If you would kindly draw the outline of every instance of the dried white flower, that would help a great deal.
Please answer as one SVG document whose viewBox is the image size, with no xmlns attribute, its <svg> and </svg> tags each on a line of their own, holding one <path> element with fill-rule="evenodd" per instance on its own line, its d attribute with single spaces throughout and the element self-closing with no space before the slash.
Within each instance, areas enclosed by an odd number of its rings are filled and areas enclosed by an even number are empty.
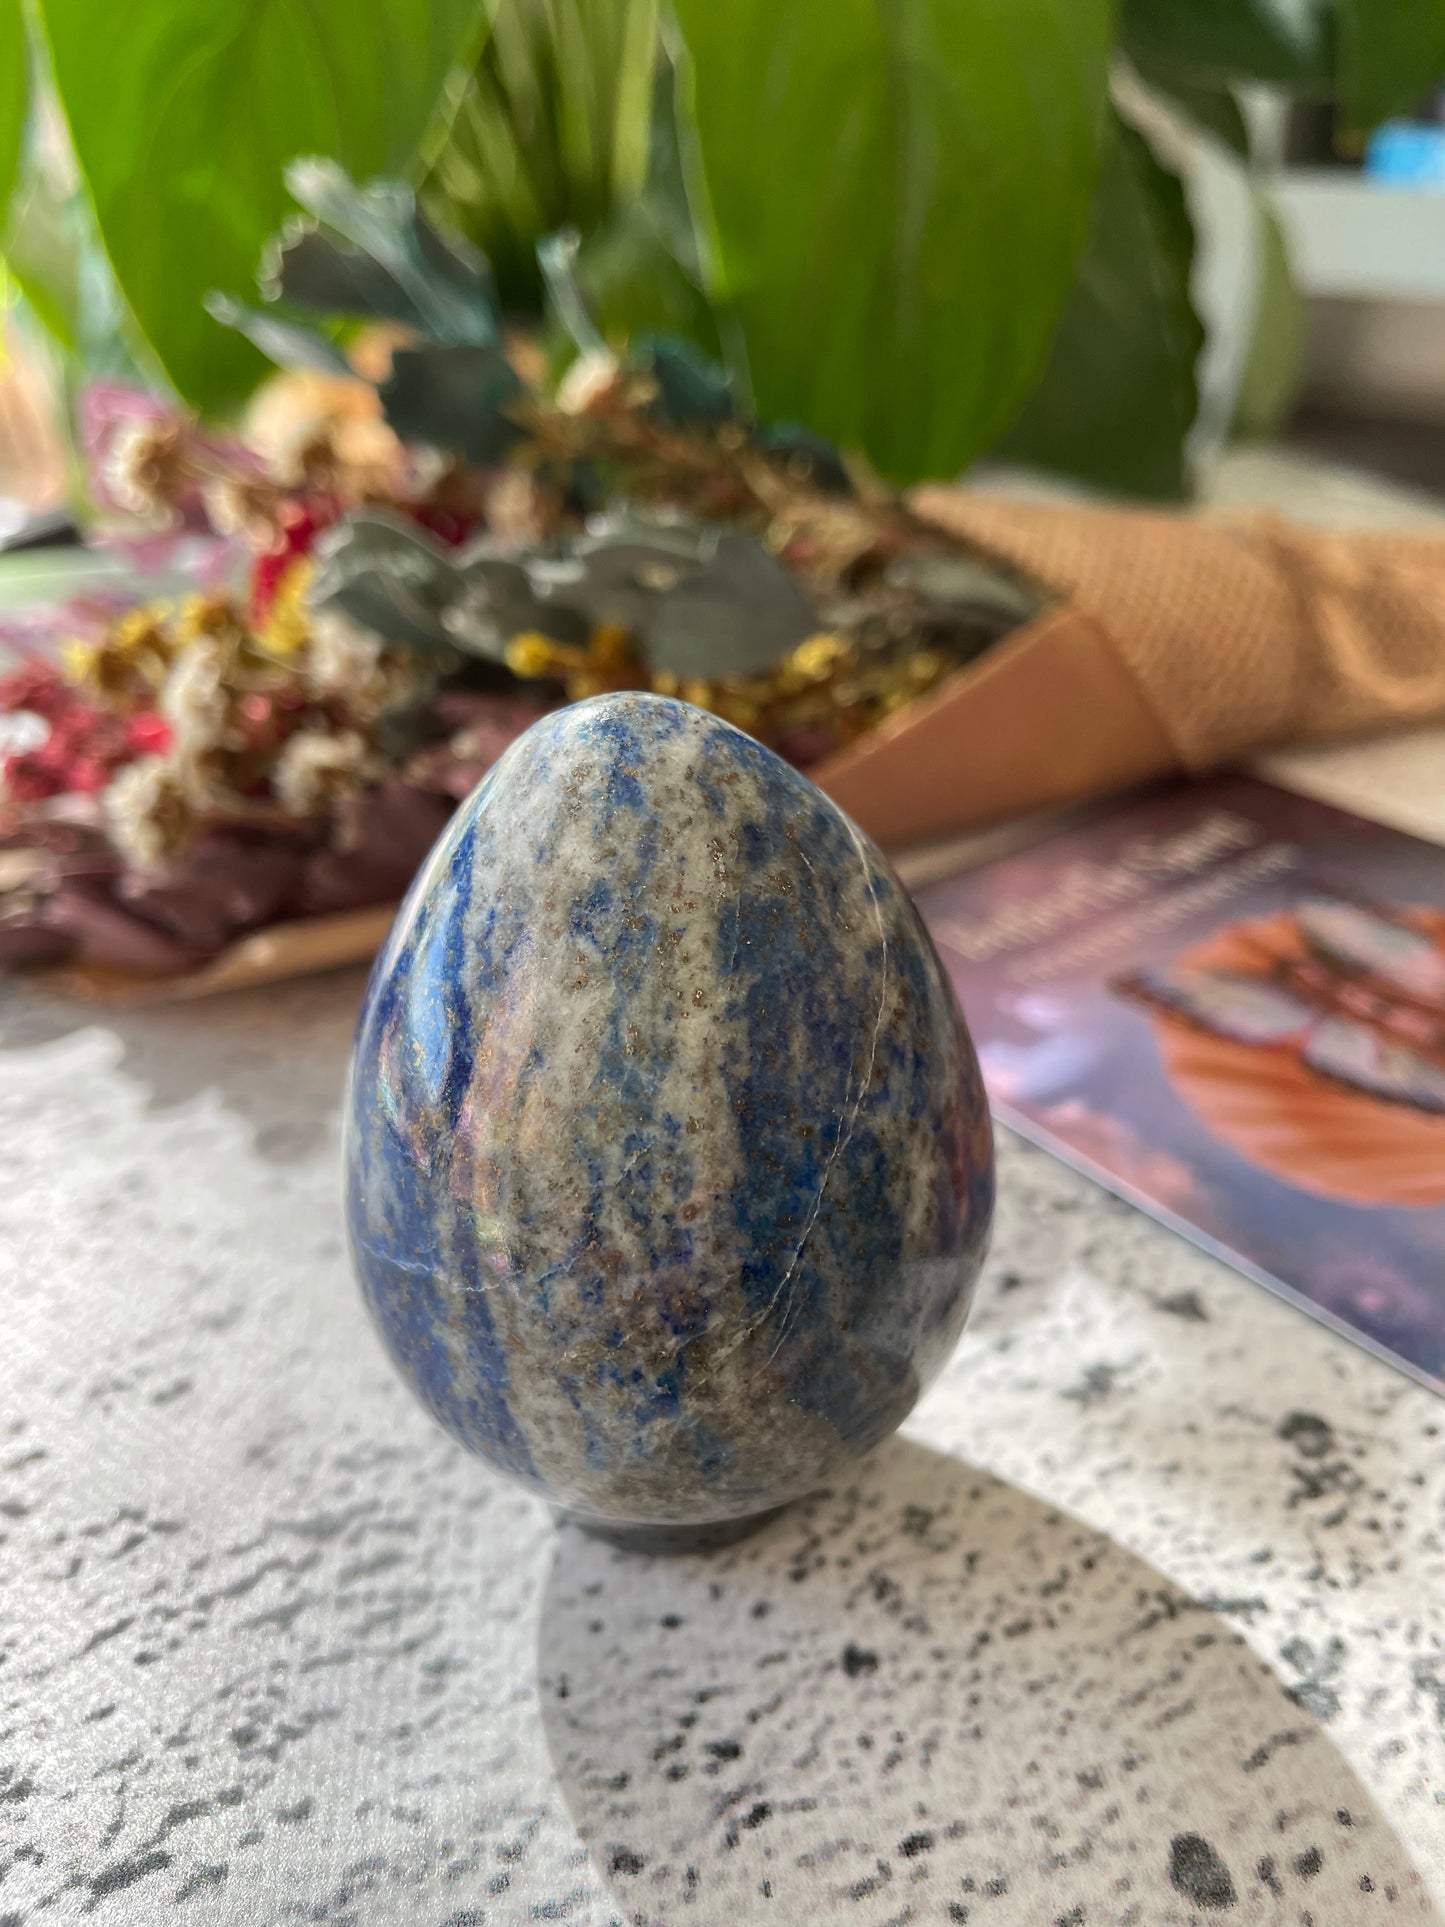
<svg viewBox="0 0 1445 1927">
<path fill-rule="evenodd" d="M 105 451 L 100 470 L 101 491 L 126 513 L 153 523 L 167 524 L 174 519 L 174 511 L 161 495 L 159 484 L 163 470 L 174 455 L 176 428 L 170 420 L 136 419 L 120 424 Z"/>
<path fill-rule="evenodd" d="M 621 368 L 616 356 L 604 349 L 594 349 L 584 353 L 570 366 L 559 385 L 556 398 L 558 407 L 566 414 L 581 415 L 588 412 L 617 386 L 621 378 Z"/>
<path fill-rule="evenodd" d="M 103 795 L 103 804 L 112 838 L 119 850 L 133 862 L 143 866 L 155 865 L 184 846 L 193 825 L 193 809 L 182 774 L 167 757 L 142 758 L 119 771 Z"/>
<path fill-rule="evenodd" d="M 159 709 L 171 724 L 175 754 L 183 760 L 198 758 L 217 747 L 227 724 L 228 702 L 225 680 L 228 652 L 224 644 L 213 637 L 201 636 L 183 650 L 168 674 L 159 698 Z"/>
<path fill-rule="evenodd" d="M 319 693 L 350 696 L 365 685 L 375 672 L 382 652 L 382 642 L 377 635 L 358 626 L 345 616 L 335 611 L 324 609 L 312 615 L 306 665 L 308 679 Z"/>
<path fill-rule="evenodd" d="M 286 743 L 275 765 L 272 787 L 285 808 L 296 816 L 310 816 L 362 783 L 370 772 L 371 757 L 363 738 L 353 730 L 335 734 L 319 731 L 300 731 Z"/>
</svg>

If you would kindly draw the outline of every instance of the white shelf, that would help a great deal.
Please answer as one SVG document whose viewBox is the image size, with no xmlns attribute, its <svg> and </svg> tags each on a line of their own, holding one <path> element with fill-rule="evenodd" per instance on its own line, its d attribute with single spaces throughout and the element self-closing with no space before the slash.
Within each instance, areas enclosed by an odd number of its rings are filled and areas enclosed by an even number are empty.
<svg viewBox="0 0 1445 1927">
<path fill-rule="evenodd" d="M 1296 277 L 1310 295 L 1388 300 L 1445 300 L 1445 191 L 1384 186 L 1337 170 L 1284 170 L 1272 178 L 1275 201 L 1289 241 Z"/>
</svg>

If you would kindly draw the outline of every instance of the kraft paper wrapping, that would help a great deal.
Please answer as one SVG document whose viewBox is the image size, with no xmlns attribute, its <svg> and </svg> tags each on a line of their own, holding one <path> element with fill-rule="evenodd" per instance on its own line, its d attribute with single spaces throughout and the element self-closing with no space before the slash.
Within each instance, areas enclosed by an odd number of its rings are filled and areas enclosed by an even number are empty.
<svg viewBox="0 0 1445 1927">
<path fill-rule="evenodd" d="M 895 849 L 980 827 L 1010 816 L 1096 797 L 1175 771 L 1199 772 L 1258 749 L 1445 717 L 1445 535 L 1315 532 L 1262 516 L 1235 520 L 993 497 L 967 490 L 927 488 L 912 496 L 914 511 L 1042 587 L 1050 598 L 1046 612 L 938 690 L 809 773 L 879 842 Z M 197 973 L 164 981 L 75 969 L 49 973 L 56 986 L 108 1002 L 198 997 L 364 960 L 378 949 L 392 913 L 386 908 L 276 927 L 247 937 Z"/>
<path fill-rule="evenodd" d="M 901 845 L 973 828 L 1006 815 L 1104 794 L 1171 771 L 1199 772 L 1258 749 L 1423 722 L 1445 715 L 1445 535 L 1316 532 L 1264 516 L 1236 520 L 1000 498 L 932 487 L 913 496 L 915 511 L 1038 583 L 1059 599 L 1055 608 L 920 704 L 812 773 L 822 786 L 884 844 Z"/>
</svg>

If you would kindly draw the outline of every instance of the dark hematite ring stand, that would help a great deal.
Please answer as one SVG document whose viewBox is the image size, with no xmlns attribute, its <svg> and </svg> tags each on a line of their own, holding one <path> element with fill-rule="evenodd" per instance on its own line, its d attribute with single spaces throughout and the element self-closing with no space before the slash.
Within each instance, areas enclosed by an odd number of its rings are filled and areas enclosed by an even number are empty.
<svg viewBox="0 0 1445 1927">
<path fill-rule="evenodd" d="M 508 751 L 458 813 L 414 885 L 372 976 L 356 1041 L 347 1111 L 348 1223 L 356 1274 L 387 1349 L 424 1404 L 455 1437 L 588 1531 L 638 1551 L 700 1550 L 731 1543 L 838 1473 L 896 1428 L 957 1342 L 986 1245 L 993 1203 L 992 1135 L 978 1065 L 949 983 L 910 901 L 880 852 L 819 790 L 769 751 L 712 715 L 667 699 L 626 693 L 548 715 Z"/>
<path fill-rule="evenodd" d="M 655 1555 L 693 1554 L 723 1549 L 748 1537 L 786 1510 L 786 1503 L 740 1517 L 701 1524 L 651 1524 L 604 1520 L 554 1506 L 553 1517 L 559 1526 L 569 1525 L 620 1550 Z"/>
</svg>

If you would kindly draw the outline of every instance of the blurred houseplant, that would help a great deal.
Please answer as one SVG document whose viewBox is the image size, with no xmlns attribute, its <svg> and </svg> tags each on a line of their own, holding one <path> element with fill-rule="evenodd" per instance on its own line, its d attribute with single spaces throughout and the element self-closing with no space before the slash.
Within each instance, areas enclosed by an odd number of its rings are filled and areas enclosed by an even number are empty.
<svg viewBox="0 0 1445 1927">
<path fill-rule="evenodd" d="M 0 0 L 0 191 L 8 274 L 74 362 L 112 364 L 124 352 L 203 412 L 228 410 L 259 380 L 263 365 L 245 341 L 218 328 L 201 306 L 208 290 L 244 296 L 262 243 L 286 212 L 283 165 L 299 152 L 335 156 L 356 178 L 410 170 L 428 202 L 489 253 L 508 309 L 535 320 L 544 300 L 536 244 L 564 225 L 580 235 L 577 280 L 609 337 L 660 327 L 721 353 L 761 417 L 797 419 L 863 455 L 891 481 L 955 473 L 989 450 L 1134 494 L 1182 494 L 1201 330 L 1189 297 L 1194 236 L 1178 175 L 1110 103 L 1111 75 L 1248 155 L 1238 91 L 1252 83 L 1340 95 L 1360 126 L 1415 96 L 1445 68 L 1440 0 L 1122 0 L 843 0 L 483 0 L 313 0 L 305 9 L 251 0 L 149 0 L 98 11 L 89 0 Z M 60 214 L 29 104 L 54 90 L 84 182 Z M 119 286 L 112 326 L 97 327 L 97 239 Z"/>
</svg>

